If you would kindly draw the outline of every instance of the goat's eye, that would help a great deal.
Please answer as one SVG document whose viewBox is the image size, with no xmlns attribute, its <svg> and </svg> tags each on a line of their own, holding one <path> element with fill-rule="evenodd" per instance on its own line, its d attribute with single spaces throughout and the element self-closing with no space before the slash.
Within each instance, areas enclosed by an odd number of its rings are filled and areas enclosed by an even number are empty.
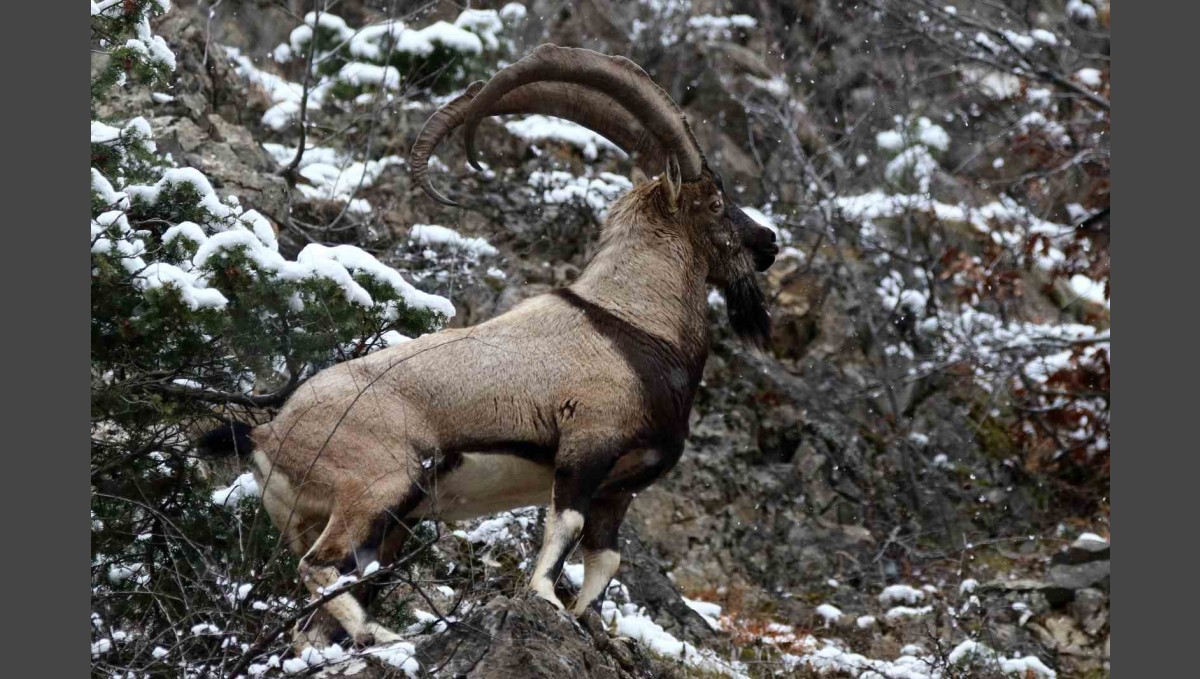
<svg viewBox="0 0 1200 679">
<path fill-rule="evenodd" d="M 720 214 L 723 209 L 723 201 L 719 198 L 715 198 L 709 205 L 710 210 L 715 214 Z"/>
</svg>

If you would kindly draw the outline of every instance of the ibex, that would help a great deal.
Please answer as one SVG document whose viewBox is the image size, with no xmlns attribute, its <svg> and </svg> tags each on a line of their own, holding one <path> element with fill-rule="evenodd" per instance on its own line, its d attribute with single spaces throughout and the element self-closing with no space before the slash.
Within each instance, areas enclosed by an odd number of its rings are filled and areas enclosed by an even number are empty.
<svg viewBox="0 0 1200 679">
<path fill-rule="evenodd" d="M 471 328 L 449 329 L 325 369 L 300 386 L 270 423 L 253 427 L 235 424 L 208 433 L 199 446 L 213 455 L 232 450 L 251 454 L 266 510 L 300 560 L 300 578 L 315 596 L 375 561 L 384 566 L 396 559 L 413 524 L 426 519 L 457 521 L 528 505 L 548 505 L 544 539 L 532 576 L 531 590 L 562 610 L 553 587 L 570 552 L 581 543 L 586 576 L 572 608 L 579 615 L 603 592 L 620 565 L 617 533 L 633 495 L 674 467 L 684 448 L 689 414 L 709 350 L 708 288 L 722 288 L 734 333 L 757 347 L 768 342 L 769 315 L 754 273 L 767 270 L 778 252 L 773 231 L 757 224 L 729 201 L 718 175 L 711 170 L 681 110 L 636 64 L 624 58 L 546 44 L 443 106 L 423 126 L 411 152 L 411 178 L 436 200 L 454 205 L 431 186 L 427 172 L 431 151 L 455 128 L 462 127 L 470 161 L 475 165 L 474 134 L 482 119 L 500 114 L 535 113 L 569 119 L 603 135 L 629 154 L 647 178 L 610 206 L 595 257 L 571 285 L 527 300 L 507 312 Z M 357 643 L 388 642 L 398 636 L 367 617 L 364 601 L 342 593 L 323 607 Z M 298 644 L 322 638 L 316 627 L 297 631 Z"/>
</svg>

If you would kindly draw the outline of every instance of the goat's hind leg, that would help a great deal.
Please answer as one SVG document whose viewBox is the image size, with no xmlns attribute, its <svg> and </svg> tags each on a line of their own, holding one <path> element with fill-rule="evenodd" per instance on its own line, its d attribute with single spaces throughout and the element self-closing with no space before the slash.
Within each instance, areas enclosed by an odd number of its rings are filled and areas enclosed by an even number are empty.
<svg viewBox="0 0 1200 679">
<path fill-rule="evenodd" d="M 329 612 L 323 606 L 297 621 L 292 632 L 292 648 L 297 654 L 309 647 L 324 648 L 331 644 L 346 644 L 349 635 Z M 299 541 L 293 544 L 298 550 L 301 556 L 308 552 L 316 542 L 322 528 L 318 524 L 301 532 Z"/>
<path fill-rule="evenodd" d="M 302 558 L 312 547 L 324 529 L 326 519 L 305 515 L 299 508 L 299 496 L 276 476 L 268 476 L 263 491 L 263 505 L 274 524 L 280 531 L 283 545 Z M 299 653 L 310 647 L 324 648 L 333 643 L 342 643 L 346 633 L 324 607 L 319 609 L 297 621 L 292 632 L 292 645 L 294 652 Z"/>
<path fill-rule="evenodd" d="M 322 597 L 336 586 L 341 576 L 359 574 L 368 564 L 379 559 L 379 549 L 383 538 L 397 521 L 389 509 L 370 513 L 356 509 L 349 511 L 335 511 L 317 542 L 301 560 L 300 573 L 302 580 L 314 597 Z M 354 642 L 363 645 L 396 641 L 402 638 L 378 623 L 371 621 L 362 602 L 352 593 L 342 593 L 325 602 L 324 609 L 334 617 Z"/>
</svg>

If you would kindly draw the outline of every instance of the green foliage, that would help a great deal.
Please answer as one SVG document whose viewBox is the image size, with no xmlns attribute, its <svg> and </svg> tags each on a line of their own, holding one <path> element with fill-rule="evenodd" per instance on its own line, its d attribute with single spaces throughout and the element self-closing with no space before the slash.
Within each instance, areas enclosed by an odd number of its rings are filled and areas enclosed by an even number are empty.
<svg viewBox="0 0 1200 679">
<path fill-rule="evenodd" d="M 295 581 L 295 560 L 254 498 L 233 509 L 214 505 L 213 487 L 241 468 L 214 468 L 189 456 L 192 439 L 222 414 L 251 421 L 266 417 L 298 383 L 321 368 L 381 348 L 388 332 L 414 336 L 438 329 L 445 317 L 363 251 L 314 249 L 306 262 L 288 261 L 279 254 L 272 223 L 232 198 L 221 200 L 203 174 L 157 155 L 149 123 L 127 110 L 128 120 L 92 123 L 91 182 L 91 354 L 92 572 L 94 641 L 109 640 L 108 648 L 97 652 L 96 666 L 144 667 L 162 675 L 180 675 L 180 665 L 236 653 L 238 646 L 222 645 L 227 633 L 249 640 L 291 613 L 307 596 Z M 108 64 L 92 78 L 93 101 L 116 85 L 164 83 L 172 59 L 136 46 L 109 50 Z M 166 46 L 149 33 L 148 17 L 162 8 L 151 0 L 128 2 L 93 18 L 93 43 Z M 215 624 L 222 634 L 193 633 L 193 626 Z M 155 646 L 166 648 L 167 656 L 153 654 Z"/>
<path fill-rule="evenodd" d="M 442 23 L 423 29 L 408 27 L 399 21 L 351 30 L 340 17 L 330 13 L 308 14 L 303 25 L 294 30 L 288 42 L 277 49 L 277 58 L 307 65 L 311 58 L 314 84 L 323 81 L 329 95 L 338 100 L 350 101 L 363 94 L 380 90 L 379 79 L 363 81 L 353 75 L 354 69 L 366 66 L 395 69 L 387 74 L 387 89 L 414 88 L 443 94 L 462 88 L 469 82 L 486 74 L 487 64 L 493 62 L 497 53 L 507 49 L 507 44 L 497 39 L 496 33 L 503 29 L 503 24 L 498 14 L 489 10 L 467 10 L 454 25 Z"/>
<path fill-rule="evenodd" d="M 130 83 L 141 85 L 157 85 L 169 82 L 170 74 L 174 69 L 174 59 L 160 38 L 151 34 L 149 23 L 151 18 L 163 14 L 169 4 L 160 0 L 123 0 L 91 16 L 92 49 L 107 53 L 107 61 L 98 74 L 94 75 L 91 85 L 91 95 L 93 102 L 107 94 L 113 87 Z"/>
</svg>

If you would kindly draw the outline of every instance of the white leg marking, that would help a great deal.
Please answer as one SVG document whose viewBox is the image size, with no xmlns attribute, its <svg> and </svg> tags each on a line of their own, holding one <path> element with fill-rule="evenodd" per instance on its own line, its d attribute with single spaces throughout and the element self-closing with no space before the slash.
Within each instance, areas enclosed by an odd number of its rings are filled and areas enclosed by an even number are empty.
<svg viewBox="0 0 1200 679">
<path fill-rule="evenodd" d="M 531 583 L 532 590 L 539 596 L 550 602 L 563 611 L 565 608 L 554 593 L 554 580 L 551 576 L 557 576 L 552 570 L 564 561 L 566 556 L 565 552 L 572 546 L 584 527 L 584 516 L 575 510 L 568 509 L 558 513 L 552 509 L 548 512 L 545 528 L 545 535 Z"/>
<path fill-rule="evenodd" d="M 357 600 L 348 592 L 335 597 L 324 604 L 324 608 L 335 618 L 352 638 L 360 636 L 365 630 L 367 615 Z M 315 597 L 323 596 L 324 592 L 333 587 L 339 578 L 337 569 L 330 567 L 309 567 L 302 564 L 301 569 L 303 582 Z"/>
<path fill-rule="evenodd" d="M 375 644 L 388 644 L 402 640 L 401 636 L 385 627 L 379 623 L 375 622 L 369 622 L 366 627 L 368 633 L 372 635 Z"/>
<path fill-rule="evenodd" d="M 334 617 L 356 643 L 364 645 L 389 643 L 400 640 L 400 636 L 378 623 L 369 621 L 367 613 L 357 599 L 351 593 L 343 593 L 323 604 L 326 611 Z M 319 597 L 323 595 L 322 588 L 326 591 L 334 587 L 339 578 L 337 570 L 331 567 L 315 568 L 303 568 L 303 579 L 312 594 Z M 312 638 L 301 638 L 299 643 L 312 642 Z"/>
<path fill-rule="evenodd" d="M 621 558 L 619 551 L 605 549 L 597 551 L 585 553 L 584 559 L 585 571 L 584 582 L 578 594 L 573 610 L 574 615 L 582 615 L 590 604 L 601 595 L 619 568 Z"/>
</svg>

